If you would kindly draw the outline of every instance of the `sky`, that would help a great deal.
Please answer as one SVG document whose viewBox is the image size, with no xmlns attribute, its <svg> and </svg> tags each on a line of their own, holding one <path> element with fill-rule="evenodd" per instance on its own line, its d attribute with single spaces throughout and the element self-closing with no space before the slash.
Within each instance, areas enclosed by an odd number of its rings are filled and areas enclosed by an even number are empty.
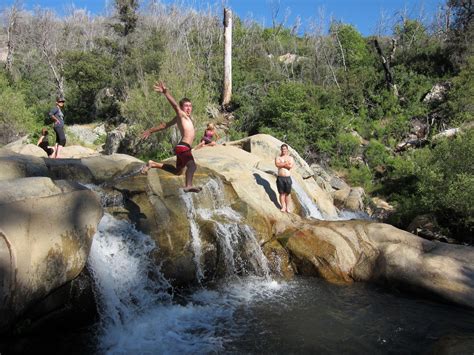
<svg viewBox="0 0 474 355">
<path fill-rule="evenodd" d="M 272 18 L 276 8 L 279 9 L 276 19 L 281 22 L 286 18 L 285 26 L 292 28 L 299 16 L 301 20 L 300 33 L 308 31 L 313 23 L 317 22 L 322 13 L 326 22 L 331 19 L 354 25 L 364 36 L 375 34 L 380 28 L 381 23 L 384 30 L 390 32 L 391 22 L 398 18 L 404 10 L 412 18 L 424 18 L 428 21 L 432 18 L 438 7 L 446 2 L 442 0 L 212 0 L 208 1 L 190 0 L 160 0 L 166 4 L 183 4 L 197 8 L 204 8 L 211 4 L 220 4 L 225 3 L 236 14 L 242 19 L 252 19 L 269 28 L 272 24 Z M 107 5 L 113 3 L 113 0 L 21 0 L 26 9 L 30 10 L 37 6 L 56 10 L 58 14 L 62 15 L 71 4 L 76 8 L 83 8 L 94 14 L 105 14 Z M 0 10 L 13 4 L 15 0 L 0 0 Z"/>
</svg>

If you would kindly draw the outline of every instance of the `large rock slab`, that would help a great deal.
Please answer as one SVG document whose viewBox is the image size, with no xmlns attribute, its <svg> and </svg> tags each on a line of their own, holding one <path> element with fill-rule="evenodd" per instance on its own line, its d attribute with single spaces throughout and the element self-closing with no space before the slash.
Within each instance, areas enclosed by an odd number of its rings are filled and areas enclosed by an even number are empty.
<svg viewBox="0 0 474 355">
<path fill-rule="evenodd" d="M 16 153 L 11 150 L 3 147 L 0 151 L 0 181 L 3 180 L 15 179 L 19 178 L 37 176 L 48 176 L 49 172 L 44 160 L 39 157 Z"/>
<path fill-rule="evenodd" d="M 274 162 L 276 156 L 280 154 L 280 148 L 283 142 L 270 135 L 264 134 L 258 134 L 244 138 L 240 140 L 226 143 L 226 145 L 237 146 L 265 160 Z M 299 154 L 296 150 L 289 146 L 289 151 L 295 162 L 295 170 L 305 179 L 314 176 L 314 173 L 310 167 Z"/>
<path fill-rule="evenodd" d="M 137 173 L 144 163 L 140 160 L 130 156 L 122 154 L 107 155 L 96 155 L 84 157 L 80 159 L 46 159 L 45 163 L 49 171 L 49 176 L 54 179 L 60 179 L 76 181 L 87 184 L 91 183 L 100 184 L 123 176 L 129 174 Z"/>
<path fill-rule="evenodd" d="M 295 162 L 295 167 L 292 171 L 292 175 L 300 176 L 304 183 L 299 185 L 308 193 L 324 216 L 328 218 L 337 218 L 337 210 L 333 203 L 332 196 L 326 191 L 319 186 L 314 178 L 314 172 L 299 154 L 293 148 L 289 147 L 289 151 Z M 271 168 L 272 173 L 276 174 L 277 171 L 274 165 L 275 158 L 280 152 L 280 148 L 283 142 L 269 135 L 263 134 L 258 134 L 233 142 L 227 142 L 226 145 L 238 147 L 252 154 L 252 156 L 261 158 L 256 166 L 267 172 Z"/>
<path fill-rule="evenodd" d="M 47 157 L 47 154 L 43 149 L 36 145 L 32 144 L 11 144 L 13 145 L 8 145 L 5 147 L 16 153 L 24 155 L 27 155 L 39 157 Z"/>
<path fill-rule="evenodd" d="M 392 284 L 407 286 L 414 290 L 426 292 L 465 306 L 474 307 L 474 248 L 428 241 L 386 224 L 363 221 L 318 222 L 301 220 L 296 222 L 286 230 L 280 226 L 278 238 L 288 251 L 300 274 L 319 276 L 336 283 L 358 281 L 387 281 Z"/>
<path fill-rule="evenodd" d="M 77 159 L 91 156 L 100 154 L 96 151 L 96 150 L 78 145 L 73 145 L 71 146 L 66 146 L 60 149 L 59 158 L 67 158 L 71 159 L 72 158 Z"/>
<path fill-rule="evenodd" d="M 5 181 L 0 184 L 0 313 L 0 329 L 5 329 L 37 301 L 48 295 L 52 291 L 78 276 L 86 262 L 97 225 L 102 215 L 102 209 L 95 194 L 75 183 L 64 181 L 56 181 L 43 177 L 32 177 Z"/>
</svg>

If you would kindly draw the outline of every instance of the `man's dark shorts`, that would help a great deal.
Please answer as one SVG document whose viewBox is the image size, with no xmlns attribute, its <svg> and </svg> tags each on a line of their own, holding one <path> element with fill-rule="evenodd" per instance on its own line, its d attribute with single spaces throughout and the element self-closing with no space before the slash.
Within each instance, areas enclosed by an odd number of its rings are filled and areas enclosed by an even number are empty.
<svg viewBox="0 0 474 355">
<path fill-rule="evenodd" d="M 289 194 L 291 193 L 292 185 L 292 180 L 290 176 L 286 177 L 282 176 L 278 176 L 276 181 L 277 187 L 279 194 Z"/>
<path fill-rule="evenodd" d="M 186 143 L 182 142 L 180 142 L 175 148 L 175 152 L 177 160 L 176 161 L 176 168 L 179 170 L 183 169 L 187 164 L 190 161 L 194 161 L 194 159 L 192 153 L 192 149 L 190 145 Z"/>
</svg>

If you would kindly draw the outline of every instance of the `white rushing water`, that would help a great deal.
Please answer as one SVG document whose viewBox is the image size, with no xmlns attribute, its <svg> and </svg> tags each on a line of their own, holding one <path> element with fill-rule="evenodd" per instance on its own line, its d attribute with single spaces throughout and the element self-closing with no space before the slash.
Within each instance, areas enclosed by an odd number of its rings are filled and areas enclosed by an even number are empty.
<svg viewBox="0 0 474 355">
<path fill-rule="evenodd" d="M 251 228 L 242 223 L 242 217 L 225 202 L 221 181 L 211 180 L 203 187 L 213 198 L 213 208 L 194 208 L 197 203 L 191 194 L 183 194 L 190 222 L 190 230 L 196 261 L 200 265 L 200 240 L 198 218 L 213 220 L 219 240 L 219 245 L 225 258 L 226 272 L 229 277 L 220 285 L 209 289 L 202 287 L 190 294 L 176 296 L 171 286 L 161 273 L 152 255 L 156 248 L 154 241 L 148 236 L 138 231 L 127 221 L 119 220 L 108 214 L 102 218 L 92 244 L 88 265 L 94 278 L 100 317 L 97 339 L 97 353 L 116 354 L 186 354 L 223 352 L 226 345 L 241 335 L 245 326 L 240 319 L 248 319 L 241 316 L 248 304 L 274 297 L 287 286 L 270 279 L 268 263 Z M 197 277 L 204 276 L 205 270 L 201 270 Z M 236 274 L 251 276 L 237 278 Z M 236 317 L 237 310 L 241 317 Z"/>
<path fill-rule="evenodd" d="M 325 219 L 316 204 L 312 199 L 294 178 L 293 180 L 292 186 L 304 211 L 305 217 L 309 217 L 321 220 Z"/>
<path fill-rule="evenodd" d="M 194 206 L 194 202 L 191 194 L 180 191 L 181 197 L 185 203 L 187 212 L 187 217 L 190 224 L 190 229 L 192 244 L 194 255 L 194 262 L 196 266 L 196 278 L 200 284 L 204 278 L 204 272 L 201 261 L 202 253 L 202 245 L 200 235 L 200 229 L 198 224 L 196 220 L 196 211 Z"/>
<path fill-rule="evenodd" d="M 221 181 L 216 179 L 210 179 L 203 187 L 203 194 L 211 197 L 212 204 L 210 208 L 201 208 L 196 211 L 203 220 L 212 220 L 215 225 L 219 245 L 223 255 L 227 275 L 258 275 L 270 278 L 270 272 L 267 260 L 261 248 L 254 231 L 246 224 L 242 220 L 242 216 L 232 208 L 225 196 L 223 186 Z"/>
<path fill-rule="evenodd" d="M 304 213 L 304 217 L 317 219 L 322 220 L 331 220 L 335 221 L 340 220 L 349 220 L 354 219 L 367 220 L 371 220 L 371 217 L 366 213 L 362 211 L 357 211 L 357 212 L 345 210 L 341 210 L 335 218 L 324 217 L 320 211 L 317 205 L 313 200 L 299 184 L 293 178 L 293 188 L 303 209 Z"/>
</svg>

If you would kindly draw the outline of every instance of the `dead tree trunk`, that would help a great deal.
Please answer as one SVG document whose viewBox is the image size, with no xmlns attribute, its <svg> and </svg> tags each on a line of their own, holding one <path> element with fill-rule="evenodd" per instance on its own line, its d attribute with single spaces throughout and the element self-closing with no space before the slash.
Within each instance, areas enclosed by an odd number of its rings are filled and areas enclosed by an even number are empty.
<svg viewBox="0 0 474 355">
<path fill-rule="evenodd" d="M 15 3 L 11 8 L 7 16 L 8 25 L 7 28 L 7 54 L 5 66 L 6 71 L 10 74 L 12 74 L 13 62 L 15 47 L 15 35 L 17 24 L 18 17 L 19 13 L 19 9 L 16 1 Z"/>
<path fill-rule="evenodd" d="M 63 97 L 64 97 L 64 78 L 57 69 L 53 62 L 50 54 L 47 49 L 46 42 L 43 42 L 42 50 L 43 54 L 47 60 L 49 66 L 53 74 L 55 81 L 58 93 L 58 96 Z M 62 66 L 61 68 L 58 69 L 62 69 Z"/>
<path fill-rule="evenodd" d="M 230 9 L 224 9 L 224 73 L 224 77 L 222 99 L 222 106 L 225 106 L 229 104 L 231 100 L 232 90 L 232 13 Z"/>
<path fill-rule="evenodd" d="M 385 74 L 385 78 L 388 89 L 393 91 L 394 95 L 398 97 L 398 90 L 394 82 L 393 75 L 390 66 L 390 62 L 386 59 L 380 46 L 377 39 L 374 39 L 374 44 L 377 51 L 381 59 Z M 393 47 L 392 51 L 394 52 L 395 48 L 395 43 L 393 43 Z"/>
</svg>

